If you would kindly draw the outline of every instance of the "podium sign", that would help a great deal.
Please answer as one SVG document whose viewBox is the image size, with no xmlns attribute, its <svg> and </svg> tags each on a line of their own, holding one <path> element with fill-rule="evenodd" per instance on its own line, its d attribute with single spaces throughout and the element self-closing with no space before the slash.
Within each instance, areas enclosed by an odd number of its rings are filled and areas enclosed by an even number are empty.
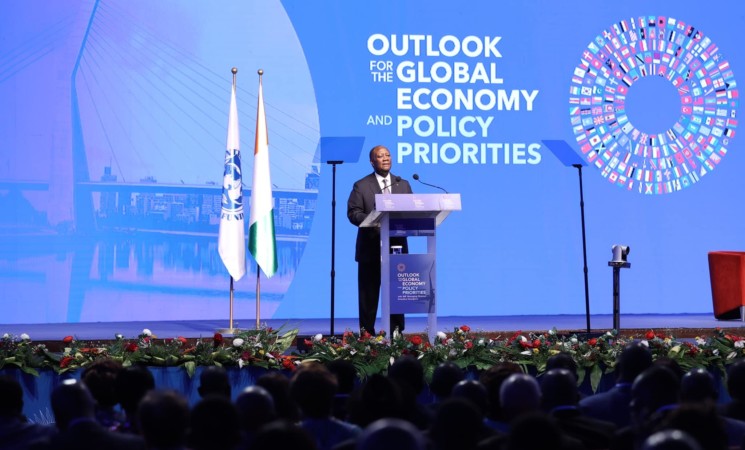
<svg viewBox="0 0 745 450">
<path fill-rule="evenodd" d="M 426 254 L 391 254 L 390 259 L 391 268 L 390 275 L 390 311 L 395 314 L 404 313 L 422 313 L 426 314 L 436 311 L 434 289 L 435 260 L 434 255 Z"/>
<path fill-rule="evenodd" d="M 375 199 L 376 209 L 371 211 L 359 227 L 380 227 L 381 247 L 381 291 L 382 329 L 391 335 L 390 320 L 390 313 L 428 313 L 429 338 L 432 343 L 437 332 L 436 315 L 436 229 L 452 211 L 461 209 L 460 194 L 376 194 Z M 408 236 L 424 236 L 427 240 L 427 252 L 423 254 L 390 254 L 390 237 L 406 237 Z"/>
</svg>

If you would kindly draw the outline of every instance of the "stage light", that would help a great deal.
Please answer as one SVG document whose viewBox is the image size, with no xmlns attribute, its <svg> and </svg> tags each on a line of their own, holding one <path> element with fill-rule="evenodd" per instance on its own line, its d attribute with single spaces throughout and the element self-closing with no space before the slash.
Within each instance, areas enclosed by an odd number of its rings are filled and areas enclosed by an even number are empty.
<svg viewBox="0 0 745 450">
<path fill-rule="evenodd" d="M 627 256 L 630 251 L 630 247 L 622 245 L 612 245 L 612 253 L 613 257 L 612 262 L 627 262 Z"/>
</svg>

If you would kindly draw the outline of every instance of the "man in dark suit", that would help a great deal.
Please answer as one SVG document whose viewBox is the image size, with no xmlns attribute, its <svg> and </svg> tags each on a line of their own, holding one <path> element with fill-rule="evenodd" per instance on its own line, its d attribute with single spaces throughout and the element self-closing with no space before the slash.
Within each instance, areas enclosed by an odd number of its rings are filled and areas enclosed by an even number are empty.
<svg viewBox="0 0 745 450">
<path fill-rule="evenodd" d="M 381 275 L 380 228 L 358 228 L 356 244 L 355 259 L 358 263 L 359 327 L 370 333 L 375 335 L 375 320 L 379 302 Z M 412 193 L 410 184 L 401 178 L 390 173 L 392 160 L 389 151 L 383 144 L 372 148 L 370 152 L 370 163 L 375 171 L 355 183 L 349 197 L 347 207 L 347 216 L 351 223 L 358 227 L 375 207 L 375 194 L 387 193 L 398 194 Z M 391 330 L 403 331 L 405 323 L 403 314 L 391 314 Z M 404 254 L 408 251 L 406 238 L 391 238 L 390 246 L 401 246 Z"/>
</svg>

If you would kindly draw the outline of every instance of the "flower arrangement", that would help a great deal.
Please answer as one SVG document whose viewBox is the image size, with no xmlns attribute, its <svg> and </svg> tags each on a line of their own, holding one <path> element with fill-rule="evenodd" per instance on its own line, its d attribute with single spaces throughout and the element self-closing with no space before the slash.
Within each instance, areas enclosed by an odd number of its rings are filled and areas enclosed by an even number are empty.
<svg viewBox="0 0 745 450">
<path fill-rule="evenodd" d="M 181 336 L 174 338 L 159 338 L 148 329 L 144 329 L 135 339 L 126 339 L 119 333 L 111 343 L 86 342 L 67 335 L 62 341 L 63 347 L 62 352 L 50 352 L 43 344 L 33 345 L 29 336 L 24 334 L 16 338 L 6 333 L 0 340 L 0 369 L 9 366 L 17 367 L 27 373 L 38 375 L 38 369 L 51 369 L 59 373 L 85 368 L 99 358 L 110 358 L 120 361 L 125 367 L 135 364 L 154 366 L 183 366 L 191 377 L 199 366 L 251 366 L 281 369 L 294 369 L 296 356 L 286 354 L 297 335 L 298 330 L 283 331 L 265 327 L 259 329 L 242 331 L 229 340 L 217 332 L 209 339 L 199 338 L 192 342 Z"/>
<path fill-rule="evenodd" d="M 403 355 L 411 355 L 421 360 L 428 380 L 439 363 L 451 361 L 461 367 L 480 371 L 500 362 L 510 361 L 538 374 L 544 372 L 548 358 L 561 352 L 569 354 L 577 363 L 580 384 L 588 374 L 592 388 L 596 389 L 603 375 L 614 371 L 617 356 L 629 342 L 638 341 L 649 347 L 655 359 L 662 357 L 673 359 L 685 370 L 695 367 L 712 368 L 724 373 L 726 366 L 736 359 L 745 356 L 745 338 L 717 329 L 712 336 L 683 340 L 651 330 L 639 336 L 624 337 L 613 331 L 587 339 L 559 334 L 555 328 L 543 333 L 525 333 L 518 331 L 508 337 L 494 336 L 484 332 L 475 332 L 465 325 L 448 332 L 439 332 L 432 343 L 419 335 L 399 335 L 389 338 L 383 333 L 373 336 L 365 332 L 361 334 L 347 331 L 341 336 L 324 336 L 319 334 L 304 341 L 307 352 L 301 354 L 290 349 L 298 334 L 298 329 L 284 331 L 265 327 L 255 330 L 247 330 L 227 339 L 217 332 L 210 338 L 191 340 L 181 337 L 160 339 L 146 328 L 135 338 L 129 340 L 118 334 L 113 341 L 106 343 L 83 342 L 70 335 L 62 339 L 62 352 L 51 352 L 42 344 L 34 344 L 26 333 L 17 337 L 6 334 L 0 338 L 0 368 L 14 367 L 37 376 L 38 370 L 51 369 L 61 373 L 86 367 L 98 358 L 109 357 L 120 361 L 126 366 L 134 364 L 183 367 L 191 377 L 199 366 L 216 366 L 258 367 L 291 371 L 304 362 L 313 361 L 327 362 L 337 359 L 346 359 L 353 363 L 362 379 L 376 373 L 385 373 L 394 360 Z"/>
</svg>

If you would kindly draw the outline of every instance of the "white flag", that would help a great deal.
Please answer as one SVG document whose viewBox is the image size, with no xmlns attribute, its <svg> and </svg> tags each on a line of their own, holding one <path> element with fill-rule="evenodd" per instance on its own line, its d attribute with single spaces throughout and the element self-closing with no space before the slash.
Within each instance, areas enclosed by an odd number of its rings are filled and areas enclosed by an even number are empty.
<svg viewBox="0 0 745 450">
<path fill-rule="evenodd" d="M 245 225 L 242 190 L 242 177 L 237 106 L 236 101 L 236 86 L 233 82 L 231 95 L 224 169 L 221 217 L 219 230 L 218 249 L 221 258 L 232 278 L 238 280 L 246 274 L 245 242 Z"/>
</svg>

